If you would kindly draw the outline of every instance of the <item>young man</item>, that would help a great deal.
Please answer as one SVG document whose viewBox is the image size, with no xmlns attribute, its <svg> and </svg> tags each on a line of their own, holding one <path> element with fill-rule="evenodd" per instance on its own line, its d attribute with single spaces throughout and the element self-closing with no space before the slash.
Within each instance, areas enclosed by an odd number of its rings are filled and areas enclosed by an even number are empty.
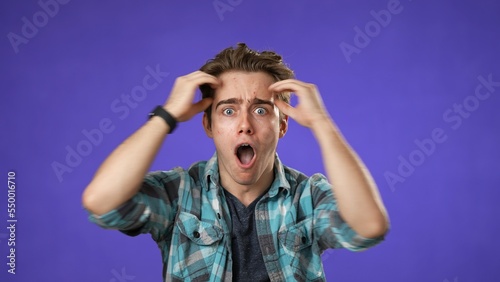
<svg viewBox="0 0 500 282">
<path fill-rule="evenodd" d="M 83 204 L 91 214 L 90 219 L 105 228 L 117 229 L 131 236 L 149 232 L 161 250 L 164 266 L 163 274 L 165 281 L 324 281 L 321 253 L 328 248 L 347 248 L 351 250 L 363 250 L 380 242 L 388 229 L 388 218 L 375 184 L 362 162 L 344 139 L 326 110 L 315 86 L 293 79 L 293 73 L 276 53 L 267 51 L 259 53 L 250 49 L 243 43 L 233 48 L 227 48 L 197 71 L 177 79 L 165 104 L 154 111 L 149 121 L 126 140 L 105 160 L 83 194 Z M 147 173 L 149 168 L 168 133 L 172 132 L 177 122 L 187 121 L 202 110 L 204 131 L 215 142 L 216 152 L 210 160 L 194 164 L 187 170 L 179 169 Z M 328 180 L 320 173 L 309 177 L 282 164 L 276 153 L 277 142 L 286 134 L 289 117 L 311 130 L 320 146 Z M 298 105 L 294 107 L 288 104 L 291 91 L 298 96 Z M 199 86 L 204 96 L 201 101 L 194 102 L 195 92 Z"/>
</svg>

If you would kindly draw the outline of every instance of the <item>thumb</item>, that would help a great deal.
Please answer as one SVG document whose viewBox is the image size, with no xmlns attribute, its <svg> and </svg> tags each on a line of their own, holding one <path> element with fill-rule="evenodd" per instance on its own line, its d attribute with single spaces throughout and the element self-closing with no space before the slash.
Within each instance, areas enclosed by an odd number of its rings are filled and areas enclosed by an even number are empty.
<svg viewBox="0 0 500 282">
<path fill-rule="evenodd" d="M 286 115 L 291 117 L 294 118 L 296 110 L 294 107 L 287 103 L 281 100 L 277 100 L 276 99 L 275 104 L 278 108 L 281 111 Z"/>
<path fill-rule="evenodd" d="M 194 104 L 192 104 L 186 113 L 178 117 L 176 117 L 179 122 L 182 122 L 190 120 L 191 118 L 200 112 L 205 110 L 208 106 L 210 106 L 212 102 L 212 98 L 206 98 L 201 100 Z"/>
<path fill-rule="evenodd" d="M 204 98 L 193 105 L 192 107 L 196 114 L 197 113 L 198 113 L 205 110 L 212 104 L 213 100 L 213 98 Z"/>
</svg>

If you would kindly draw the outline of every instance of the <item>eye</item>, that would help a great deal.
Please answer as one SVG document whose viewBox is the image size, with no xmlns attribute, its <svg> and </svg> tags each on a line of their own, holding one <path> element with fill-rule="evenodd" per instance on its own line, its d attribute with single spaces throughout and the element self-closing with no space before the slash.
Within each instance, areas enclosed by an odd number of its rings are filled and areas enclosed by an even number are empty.
<svg viewBox="0 0 500 282">
<path fill-rule="evenodd" d="M 223 110 L 223 114 L 227 116 L 230 116 L 234 114 L 234 110 L 230 108 L 227 108 Z"/>
<path fill-rule="evenodd" d="M 259 115 L 263 115 L 267 113 L 267 110 L 265 108 L 259 107 L 260 108 L 256 108 L 254 111 L 255 113 Z"/>
</svg>

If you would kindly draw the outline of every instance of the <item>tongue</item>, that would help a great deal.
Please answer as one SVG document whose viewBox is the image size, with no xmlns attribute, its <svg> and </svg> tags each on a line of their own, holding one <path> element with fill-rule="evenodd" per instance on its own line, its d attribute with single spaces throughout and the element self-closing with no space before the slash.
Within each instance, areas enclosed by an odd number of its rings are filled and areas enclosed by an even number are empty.
<svg viewBox="0 0 500 282">
<path fill-rule="evenodd" d="M 249 163 L 252 159 L 254 155 L 253 149 L 249 146 L 243 146 L 239 148 L 238 149 L 237 154 L 239 159 L 241 163 L 245 165 Z"/>
</svg>

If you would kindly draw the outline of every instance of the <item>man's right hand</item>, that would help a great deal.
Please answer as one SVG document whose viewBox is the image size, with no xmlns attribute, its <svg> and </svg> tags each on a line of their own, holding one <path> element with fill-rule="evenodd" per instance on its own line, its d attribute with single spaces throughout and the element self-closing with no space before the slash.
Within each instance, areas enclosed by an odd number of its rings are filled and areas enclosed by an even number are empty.
<svg viewBox="0 0 500 282">
<path fill-rule="evenodd" d="M 205 98 L 195 103 L 194 101 L 196 90 L 200 85 L 208 84 L 213 88 L 218 87 L 220 83 L 217 78 L 202 71 L 196 71 L 184 76 L 178 77 L 175 82 L 169 97 L 164 106 L 165 110 L 169 112 L 178 122 L 188 121 L 195 115 L 200 112 L 204 111 L 207 107 L 211 105 L 213 98 Z"/>
</svg>

